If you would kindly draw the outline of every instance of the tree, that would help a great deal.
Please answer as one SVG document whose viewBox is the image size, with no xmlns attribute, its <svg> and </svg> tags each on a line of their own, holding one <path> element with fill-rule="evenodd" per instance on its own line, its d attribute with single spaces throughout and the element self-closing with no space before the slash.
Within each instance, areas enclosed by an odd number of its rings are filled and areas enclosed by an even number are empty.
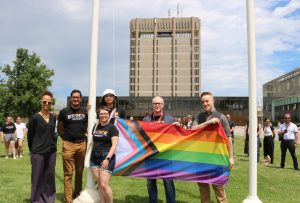
<svg viewBox="0 0 300 203">
<path fill-rule="evenodd" d="M 23 117 L 30 117 L 39 110 L 40 100 L 39 96 L 41 92 L 47 89 L 52 83 L 51 77 L 54 76 L 54 71 L 50 69 L 44 64 L 41 61 L 40 57 L 35 53 L 30 54 L 27 49 L 19 48 L 16 52 L 16 59 L 14 62 L 13 60 L 14 68 L 7 64 L 2 67 L 0 67 L 2 71 L 6 76 L 0 87 L 0 94 L 4 94 L 4 97 L 2 98 L 3 106 L 0 106 L 3 111 L 5 116 L 8 115 L 16 116 L 19 115 Z"/>
</svg>

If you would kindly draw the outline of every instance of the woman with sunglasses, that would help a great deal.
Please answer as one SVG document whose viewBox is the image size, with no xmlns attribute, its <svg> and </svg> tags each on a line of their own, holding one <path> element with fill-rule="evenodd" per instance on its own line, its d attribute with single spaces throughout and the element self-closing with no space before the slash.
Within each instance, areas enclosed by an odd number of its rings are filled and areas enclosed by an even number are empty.
<svg viewBox="0 0 300 203">
<path fill-rule="evenodd" d="M 92 132 L 93 136 L 93 148 L 91 154 L 90 162 L 90 166 L 94 176 L 97 181 L 100 198 L 100 203 L 113 203 L 113 194 L 111 189 L 109 185 L 110 178 L 116 163 L 115 152 L 118 142 L 118 137 L 119 133 L 117 129 L 114 125 L 109 122 L 110 114 L 110 109 L 105 106 L 99 108 L 98 114 L 99 118 L 99 124 L 95 125 Z"/>
<path fill-rule="evenodd" d="M 266 117 L 265 122 L 263 129 L 264 135 L 263 144 L 264 158 L 266 158 L 262 161 L 266 164 L 270 164 L 269 163 L 273 164 L 274 154 L 274 145 L 275 131 L 273 126 L 272 126 L 269 118 L 267 118 Z"/>
<path fill-rule="evenodd" d="M 114 90 L 112 89 L 106 89 L 103 93 L 103 95 L 100 101 L 100 106 L 107 106 L 110 110 L 111 113 L 109 118 L 109 122 L 113 124 L 114 124 L 116 119 L 119 118 L 121 118 L 126 119 L 126 115 L 125 110 L 122 109 L 118 107 L 118 102 L 117 97 Z"/>
<path fill-rule="evenodd" d="M 41 95 L 41 110 L 37 113 L 32 116 L 29 122 L 28 129 L 28 145 L 30 152 L 30 156 L 32 169 L 31 180 L 31 193 L 30 202 L 38 202 L 55 203 L 55 195 L 56 191 L 55 186 L 55 169 L 56 161 L 57 141 L 57 137 L 55 131 L 56 117 L 50 111 L 53 100 L 53 94 L 49 91 L 44 91 Z"/>
</svg>

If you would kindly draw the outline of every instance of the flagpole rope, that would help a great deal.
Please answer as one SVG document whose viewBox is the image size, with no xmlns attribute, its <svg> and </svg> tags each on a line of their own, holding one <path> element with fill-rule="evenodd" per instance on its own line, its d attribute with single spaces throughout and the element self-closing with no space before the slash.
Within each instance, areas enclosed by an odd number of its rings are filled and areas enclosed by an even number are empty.
<svg viewBox="0 0 300 203">
<path fill-rule="evenodd" d="M 116 90 L 116 71 L 115 56 L 115 0 L 113 0 L 113 37 L 112 41 L 113 45 L 113 70 L 114 80 L 113 78 L 114 83 L 113 85 L 115 92 Z"/>
</svg>

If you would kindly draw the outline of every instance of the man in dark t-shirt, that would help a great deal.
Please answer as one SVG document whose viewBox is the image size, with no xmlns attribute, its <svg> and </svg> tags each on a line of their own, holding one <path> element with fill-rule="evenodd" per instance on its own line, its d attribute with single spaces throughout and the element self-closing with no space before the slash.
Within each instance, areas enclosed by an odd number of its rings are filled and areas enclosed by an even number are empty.
<svg viewBox="0 0 300 203">
<path fill-rule="evenodd" d="M 229 155 L 230 169 L 232 168 L 234 164 L 234 160 L 232 147 L 231 136 L 232 136 L 230 132 L 228 121 L 225 116 L 216 110 L 214 106 L 214 99 L 212 93 L 208 92 L 203 92 L 200 97 L 200 98 L 204 112 L 198 114 L 198 115 L 195 120 L 195 124 L 192 128 L 193 130 L 206 127 L 206 126 L 211 125 L 217 123 L 221 123 L 224 130 L 228 138 L 228 149 Z M 198 185 L 200 193 L 201 203 L 211 202 L 210 191 L 210 187 L 208 183 L 200 183 L 199 181 Z M 218 202 L 226 203 L 228 202 L 225 190 L 225 186 L 223 185 L 212 185 L 212 186 L 214 190 L 217 201 Z"/>
<path fill-rule="evenodd" d="M 62 152 L 63 165 L 64 175 L 64 197 L 66 203 L 72 203 L 72 198 L 74 199 L 79 195 L 82 189 L 82 177 L 84 166 L 84 160 L 86 151 L 87 141 L 86 143 L 87 137 L 86 135 L 87 131 L 87 119 L 88 121 L 87 111 L 85 108 L 81 107 L 82 95 L 79 90 L 73 90 L 70 95 L 70 106 L 63 109 L 59 112 L 58 121 L 58 126 L 57 130 L 63 141 Z M 72 187 L 73 165 L 75 168 L 75 189 L 72 196 Z"/>
</svg>

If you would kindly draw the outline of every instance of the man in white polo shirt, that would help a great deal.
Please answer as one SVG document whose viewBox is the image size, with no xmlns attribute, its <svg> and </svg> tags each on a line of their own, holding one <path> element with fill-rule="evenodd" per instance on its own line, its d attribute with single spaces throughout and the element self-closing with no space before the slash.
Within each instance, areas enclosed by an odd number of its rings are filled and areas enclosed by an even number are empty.
<svg viewBox="0 0 300 203">
<path fill-rule="evenodd" d="M 297 126 L 293 123 L 291 121 L 291 114 L 289 113 L 285 113 L 284 119 L 284 123 L 280 125 L 278 134 L 281 135 L 283 135 L 283 141 L 281 141 L 281 168 L 284 168 L 285 166 L 285 162 L 286 152 L 288 148 L 293 160 L 294 169 L 299 171 L 297 159 L 296 155 L 295 150 L 297 146 L 298 136 L 298 130 Z"/>
</svg>

